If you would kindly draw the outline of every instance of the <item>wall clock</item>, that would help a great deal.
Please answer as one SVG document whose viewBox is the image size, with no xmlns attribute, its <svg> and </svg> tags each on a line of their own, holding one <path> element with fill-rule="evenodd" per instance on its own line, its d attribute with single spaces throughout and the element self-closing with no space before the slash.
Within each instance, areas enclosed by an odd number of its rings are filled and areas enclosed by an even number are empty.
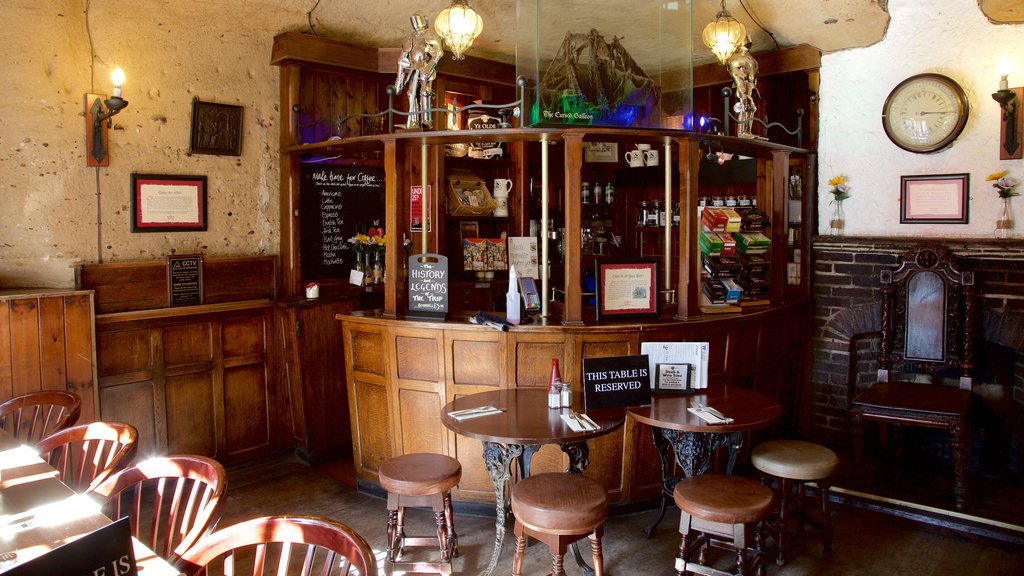
<svg viewBox="0 0 1024 576">
<path fill-rule="evenodd" d="M 882 113 L 882 124 L 889 139 L 900 148 L 917 153 L 929 153 L 943 149 L 955 140 L 963 130 L 968 119 L 969 105 L 965 92 L 954 80 L 936 73 L 925 73 L 909 77 L 896 86 L 886 99 Z"/>
</svg>

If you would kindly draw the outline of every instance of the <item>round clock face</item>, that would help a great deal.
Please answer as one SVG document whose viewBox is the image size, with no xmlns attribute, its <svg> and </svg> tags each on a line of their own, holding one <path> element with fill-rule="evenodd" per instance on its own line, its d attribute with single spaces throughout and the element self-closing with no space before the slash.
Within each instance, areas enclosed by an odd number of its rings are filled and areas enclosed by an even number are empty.
<svg viewBox="0 0 1024 576">
<path fill-rule="evenodd" d="M 882 113 L 882 121 L 886 134 L 894 144 L 908 151 L 919 153 L 933 152 L 944 148 L 959 136 L 967 122 L 969 107 L 965 93 L 955 81 L 941 74 L 927 73 L 908 78 L 895 87 L 886 100 Z"/>
</svg>

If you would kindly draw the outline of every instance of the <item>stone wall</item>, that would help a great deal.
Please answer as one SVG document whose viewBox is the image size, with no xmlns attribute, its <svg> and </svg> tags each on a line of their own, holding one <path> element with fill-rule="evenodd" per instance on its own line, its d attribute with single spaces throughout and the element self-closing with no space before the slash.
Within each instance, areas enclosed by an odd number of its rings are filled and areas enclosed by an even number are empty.
<svg viewBox="0 0 1024 576">
<path fill-rule="evenodd" d="M 878 350 L 880 285 L 879 271 L 897 266 L 898 256 L 914 243 L 915 239 L 819 237 L 814 241 L 813 262 L 815 290 L 810 407 L 810 428 L 814 434 L 838 445 L 845 444 L 848 422 L 848 401 L 853 394 L 874 382 L 877 364 L 874 360 Z M 979 337 L 986 342 L 1018 351 L 1024 348 L 1024 243 L 947 240 L 942 242 L 958 258 L 963 269 L 975 271 L 980 300 Z M 1017 369 L 1011 381 L 999 383 L 1008 394 L 1012 385 L 1019 400 L 1023 402 L 1021 372 Z M 1020 364 L 1021 354 L 1016 354 L 1016 363 Z"/>
</svg>

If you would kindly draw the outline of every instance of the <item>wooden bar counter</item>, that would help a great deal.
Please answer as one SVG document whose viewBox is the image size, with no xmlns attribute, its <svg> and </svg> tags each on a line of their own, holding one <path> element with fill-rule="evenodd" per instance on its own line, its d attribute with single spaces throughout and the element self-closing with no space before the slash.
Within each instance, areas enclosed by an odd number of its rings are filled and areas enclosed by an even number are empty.
<svg viewBox="0 0 1024 576">
<path fill-rule="evenodd" d="M 379 465 L 392 456 L 417 452 L 443 453 L 459 459 L 463 468 L 463 479 L 452 497 L 460 502 L 493 502 L 494 490 L 484 465 L 481 442 L 449 432 L 441 423 L 442 406 L 458 397 L 483 391 L 520 387 L 547 387 L 552 357 L 560 361 L 563 378 L 579 395 L 583 358 L 639 354 L 640 344 L 647 341 L 706 341 L 710 342 L 709 385 L 727 385 L 752 389 L 779 400 L 784 412 L 776 425 L 784 431 L 796 428 L 801 381 L 808 308 L 804 300 L 728 315 L 710 315 L 693 319 L 573 326 L 538 319 L 505 332 L 469 323 L 467 318 L 451 315 L 445 323 L 385 318 L 379 310 L 337 315 L 341 322 L 356 475 L 363 489 L 376 484 Z M 583 474 L 604 483 L 612 501 L 621 504 L 652 500 L 660 494 L 661 467 L 650 429 L 629 418 L 621 430 L 590 440 L 590 463 Z M 566 456 L 555 446 L 545 446 L 534 456 L 532 473 L 566 470 Z"/>
</svg>

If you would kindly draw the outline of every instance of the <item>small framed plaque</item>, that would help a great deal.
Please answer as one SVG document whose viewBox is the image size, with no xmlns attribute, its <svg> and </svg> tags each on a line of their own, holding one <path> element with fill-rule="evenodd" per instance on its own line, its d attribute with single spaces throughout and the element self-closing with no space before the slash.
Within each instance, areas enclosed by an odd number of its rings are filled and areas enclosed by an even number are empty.
<svg viewBox="0 0 1024 576">
<path fill-rule="evenodd" d="M 203 255 L 176 255 L 167 257 L 168 307 L 195 305 L 203 304 L 203 283 L 202 279 L 203 265 Z"/>
<path fill-rule="evenodd" d="M 957 174 L 901 176 L 901 204 L 900 223 L 934 223 L 967 224 L 969 220 L 969 173 Z"/>
<path fill-rule="evenodd" d="M 596 264 L 597 292 L 597 316 L 599 320 L 614 317 L 650 317 L 658 315 L 657 281 L 657 262 L 653 260 L 638 260 L 618 261 L 598 260 Z"/>
<path fill-rule="evenodd" d="M 657 363 L 655 366 L 655 393 L 693 393 L 694 390 L 691 385 L 693 370 L 693 365 L 686 363 Z"/>
<path fill-rule="evenodd" d="M 231 105 L 200 101 L 198 98 L 194 98 L 192 104 L 192 121 L 188 154 L 203 154 L 239 156 L 241 152 L 243 106 Z"/>
<path fill-rule="evenodd" d="M 149 174 L 131 174 L 131 232 L 144 232 L 207 231 L 207 176 L 188 176 Z"/>
</svg>

